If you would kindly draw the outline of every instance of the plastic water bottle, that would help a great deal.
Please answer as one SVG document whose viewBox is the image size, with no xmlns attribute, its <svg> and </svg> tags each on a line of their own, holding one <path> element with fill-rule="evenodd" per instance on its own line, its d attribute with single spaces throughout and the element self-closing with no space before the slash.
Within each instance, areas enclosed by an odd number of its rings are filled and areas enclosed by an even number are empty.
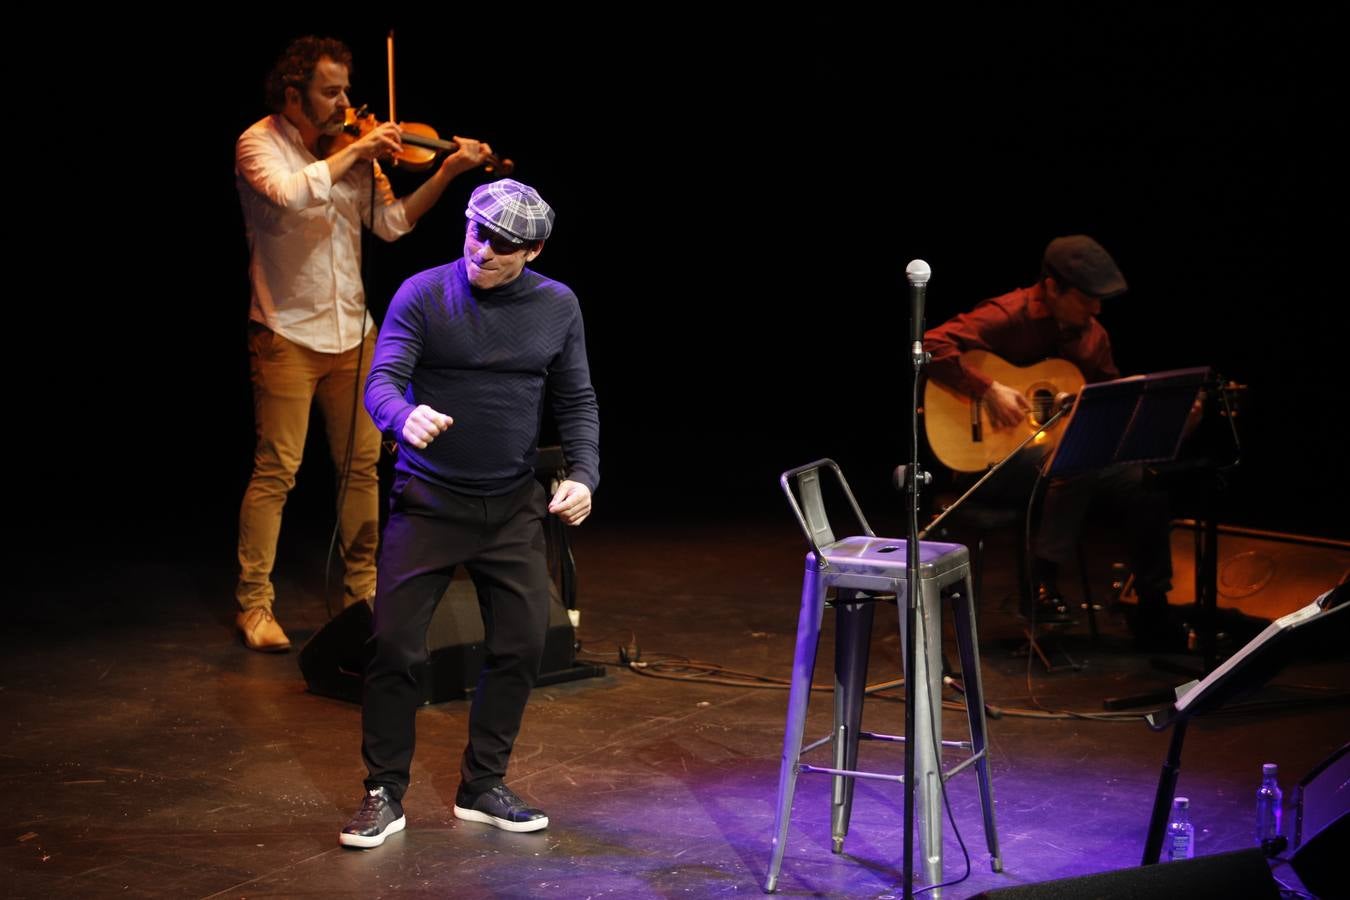
<svg viewBox="0 0 1350 900">
<path fill-rule="evenodd" d="M 1256 804 L 1256 842 L 1264 847 L 1270 846 L 1282 834 L 1282 792 L 1277 782 L 1277 765 L 1272 763 L 1263 764 L 1262 781 L 1257 793 Z"/>
<path fill-rule="evenodd" d="M 1173 802 L 1171 817 L 1167 826 L 1166 849 L 1166 857 L 1168 861 L 1194 858 L 1194 829 L 1189 816 L 1189 799 L 1185 797 L 1176 797 Z"/>
</svg>

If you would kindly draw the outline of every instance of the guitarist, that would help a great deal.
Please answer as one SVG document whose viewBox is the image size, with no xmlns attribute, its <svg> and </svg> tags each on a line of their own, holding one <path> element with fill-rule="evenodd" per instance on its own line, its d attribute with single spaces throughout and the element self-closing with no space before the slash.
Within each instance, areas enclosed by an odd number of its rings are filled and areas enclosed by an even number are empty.
<svg viewBox="0 0 1350 900">
<path fill-rule="evenodd" d="M 1128 285 L 1113 259 L 1099 243 L 1084 234 L 1053 239 L 1045 249 L 1038 283 L 985 301 L 926 333 L 925 347 L 931 355 L 927 377 L 981 402 L 994 429 L 1012 427 L 1025 421 L 1031 407 L 1022 393 L 962 364 L 961 353 L 972 350 L 991 351 L 1016 366 L 1026 366 L 1054 356 L 1075 364 L 1089 383 L 1120 378 L 1106 330 L 1097 319 L 1103 301 L 1124 294 Z M 1166 494 L 1141 488 L 1142 466 L 1123 465 L 1051 482 L 1045 496 L 1030 563 L 1035 587 L 1036 621 L 1068 621 L 1067 607 L 1056 583 L 1059 567 L 1074 560 L 1076 544 L 1089 506 L 1099 495 L 1121 509 L 1139 603 L 1134 635 L 1141 647 L 1153 649 L 1165 641 L 1166 595 L 1172 579 Z M 1025 503 L 1045 449 L 1030 446 L 987 486 L 1008 503 Z M 1033 614 L 1024 604 L 1023 615 Z"/>
</svg>

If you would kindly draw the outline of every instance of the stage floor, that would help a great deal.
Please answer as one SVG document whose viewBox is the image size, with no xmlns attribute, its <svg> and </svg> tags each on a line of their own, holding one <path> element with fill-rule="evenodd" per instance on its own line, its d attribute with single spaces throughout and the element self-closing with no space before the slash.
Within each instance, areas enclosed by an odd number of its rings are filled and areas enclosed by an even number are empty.
<svg viewBox="0 0 1350 900">
<path fill-rule="evenodd" d="M 233 627 L 233 561 L 228 540 L 186 550 L 83 548 L 29 558 L 0 641 L 4 733 L 0 756 L 10 821 L 0 860 L 0 894 L 15 897 L 374 897 L 693 897 L 758 894 L 768 862 L 787 691 L 717 683 L 661 664 L 689 658 L 713 669 L 786 679 L 790 674 L 804 547 L 785 510 L 782 516 L 709 523 L 648 523 L 597 518 L 573 533 L 579 580 L 581 657 L 606 664 L 605 676 L 536 689 L 528 709 L 507 782 L 552 817 L 548 830 L 522 836 L 456 820 L 452 814 L 467 706 L 454 701 L 421 709 L 406 831 L 368 852 L 341 849 L 336 834 L 361 799 L 360 709 L 307 693 L 297 665 L 298 647 L 327 621 L 321 570 L 326 538 L 288 521 L 278 572 L 277 616 L 297 645 L 289 654 L 263 655 L 244 650 Z M 1014 608 L 1010 546 L 990 547 L 979 619 L 986 700 L 1003 714 L 990 722 L 997 821 L 1005 872 L 990 872 L 973 772 L 958 775 L 948 784 L 952 814 L 970 855 L 970 877 L 942 892 L 945 897 L 1139 865 L 1157 777 L 1171 733 L 1152 733 L 1138 716 L 1099 719 L 1103 699 L 1167 688 L 1188 679 L 1133 649 L 1118 611 L 1099 611 L 1100 641 L 1090 642 L 1085 620 L 1057 631 L 1046 648 L 1067 650 L 1084 668 L 1049 672 L 1015 651 L 1023 636 Z M 1200 856 L 1250 847 L 1261 763 L 1278 762 L 1290 826 L 1294 783 L 1350 737 L 1344 694 L 1350 663 L 1342 657 L 1300 660 L 1246 707 L 1194 721 L 1188 735 L 1178 793 L 1190 797 Z M 830 852 L 828 778 L 802 776 L 780 880 L 782 896 L 899 897 L 902 857 L 901 788 L 881 782 L 860 782 L 844 854 Z M 878 613 L 869 682 L 885 682 L 901 674 L 895 607 Z M 903 731 L 901 689 L 868 698 L 863 727 L 893 733 Z M 899 748 L 864 744 L 864 767 L 901 769 Z M 945 878 L 958 878 L 965 868 L 953 824 L 946 823 Z M 813 697 L 808 733 L 823 737 L 832 711 L 827 693 Z M 1109 599 L 1109 550 L 1092 556 L 1098 600 Z M 833 624 L 828 613 L 815 680 L 829 682 Z M 647 675 L 617 665 L 620 646 L 640 649 Z M 945 711 L 946 737 L 965 736 L 961 712 Z M 1165 660 L 1183 669 L 1200 661 L 1178 652 Z M 1279 878 L 1297 883 L 1288 865 L 1274 866 Z"/>
</svg>

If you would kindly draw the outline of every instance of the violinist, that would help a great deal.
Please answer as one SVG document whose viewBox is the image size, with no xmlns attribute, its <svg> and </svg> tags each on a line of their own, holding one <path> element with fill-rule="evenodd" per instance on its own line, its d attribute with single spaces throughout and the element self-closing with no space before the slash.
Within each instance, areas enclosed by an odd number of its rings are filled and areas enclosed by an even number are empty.
<svg viewBox="0 0 1350 900">
<path fill-rule="evenodd" d="M 376 578 L 379 431 L 356 403 L 373 355 L 377 330 L 366 308 L 360 268 L 361 228 L 363 224 L 387 242 L 403 236 L 436 204 L 453 178 L 482 164 L 492 152 L 486 143 L 456 137 L 457 147 L 415 191 L 399 199 L 374 161 L 402 150 L 400 127 L 389 122 L 372 128 L 355 140 L 337 140 L 347 116 L 351 52 L 340 41 L 310 36 L 295 40 L 283 53 L 266 80 L 266 95 L 273 113 L 248 128 L 237 141 L 235 170 L 250 253 L 251 304 L 248 343 L 257 437 L 253 473 L 241 505 L 238 542 L 237 625 L 248 648 L 260 651 L 286 651 L 290 641 L 273 615 L 274 590 L 271 579 L 283 507 L 302 458 L 311 406 L 317 401 L 339 477 L 339 527 L 344 567 L 344 601 L 347 605 L 374 597 Z"/>
</svg>

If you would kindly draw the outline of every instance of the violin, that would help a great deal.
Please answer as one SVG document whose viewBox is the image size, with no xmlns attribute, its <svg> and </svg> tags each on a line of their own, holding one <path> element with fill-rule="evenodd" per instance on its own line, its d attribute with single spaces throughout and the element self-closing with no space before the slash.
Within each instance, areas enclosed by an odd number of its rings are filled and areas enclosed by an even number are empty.
<svg viewBox="0 0 1350 900">
<path fill-rule="evenodd" d="M 431 167 L 439 152 L 453 153 L 459 149 L 459 145 L 453 141 L 440 139 L 435 129 L 426 124 L 405 122 L 399 124 L 403 149 L 392 156 L 394 163 L 410 171 L 423 171 Z M 349 108 L 345 112 L 345 122 L 341 132 L 329 139 L 325 151 L 327 155 L 332 155 L 370 132 L 381 124 L 364 104 L 359 109 Z M 484 172 L 508 175 L 514 170 L 514 161 L 489 154 L 484 165 Z"/>
<path fill-rule="evenodd" d="M 404 122 L 398 124 L 403 149 L 392 156 L 394 163 L 412 171 L 424 171 L 432 165 L 438 152 L 455 153 L 460 146 L 453 141 L 442 140 L 431 126 L 420 123 Z M 320 148 L 325 156 L 332 155 L 369 133 L 381 124 L 364 104 L 358 109 L 346 108 L 343 130 L 329 139 Z M 387 54 L 390 121 L 395 121 L 394 38 L 392 29 L 387 37 Z M 488 153 L 484 167 L 485 172 L 509 176 L 515 168 L 512 160 Z"/>
</svg>

